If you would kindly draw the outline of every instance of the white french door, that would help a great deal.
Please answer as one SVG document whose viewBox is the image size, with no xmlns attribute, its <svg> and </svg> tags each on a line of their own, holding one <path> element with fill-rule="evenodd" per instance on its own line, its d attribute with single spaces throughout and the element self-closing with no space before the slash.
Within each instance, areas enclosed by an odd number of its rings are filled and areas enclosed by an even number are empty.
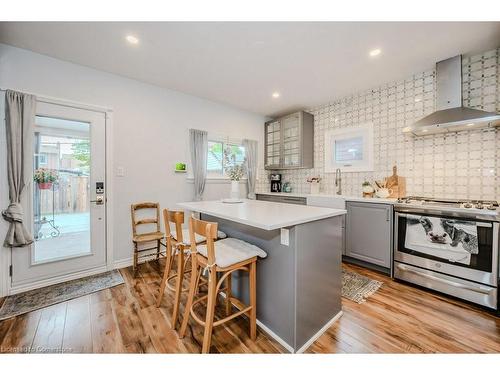
<svg viewBox="0 0 500 375">
<path fill-rule="evenodd" d="M 23 208 L 30 219 L 27 224 L 35 240 L 31 246 L 12 249 L 11 290 L 19 291 L 64 280 L 76 278 L 106 267 L 106 237 L 105 134 L 106 120 L 105 113 L 62 105 L 39 102 L 33 136 L 33 180 L 24 196 Z"/>
</svg>

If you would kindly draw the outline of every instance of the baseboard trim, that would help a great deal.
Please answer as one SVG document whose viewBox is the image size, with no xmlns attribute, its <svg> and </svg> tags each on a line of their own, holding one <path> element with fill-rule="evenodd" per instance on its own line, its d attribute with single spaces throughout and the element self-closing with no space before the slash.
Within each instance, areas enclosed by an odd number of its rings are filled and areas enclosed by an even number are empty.
<svg viewBox="0 0 500 375">
<path fill-rule="evenodd" d="M 291 353 L 295 352 L 293 348 L 288 344 L 279 336 L 269 328 L 260 321 L 257 318 L 256 323 L 264 332 L 265 332 L 275 340 L 287 350 Z"/>
<path fill-rule="evenodd" d="M 113 267 L 111 268 L 116 269 L 125 268 L 133 265 L 133 259 L 134 258 L 130 257 L 128 258 L 117 260 L 113 262 Z"/>
<path fill-rule="evenodd" d="M 341 310 L 339 313 L 338 313 L 329 321 L 313 336 L 300 348 L 296 351 L 297 354 L 302 353 L 310 346 L 324 333 L 344 314 Z"/>
<path fill-rule="evenodd" d="M 105 272 L 107 271 L 106 265 L 86 270 L 64 275 L 54 277 L 40 281 L 36 281 L 18 285 L 11 286 L 8 294 L 12 295 L 27 291 L 44 287 L 72 280 Z"/>
</svg>

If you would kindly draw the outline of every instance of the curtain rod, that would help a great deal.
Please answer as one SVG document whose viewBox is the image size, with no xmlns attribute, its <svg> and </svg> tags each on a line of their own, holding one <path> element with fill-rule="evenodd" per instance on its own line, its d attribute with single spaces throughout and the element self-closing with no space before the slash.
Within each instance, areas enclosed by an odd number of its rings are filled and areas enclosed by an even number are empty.
<svg viewBox="0 0 500 375">
<path fill-rule="evenodd" d="M 20 92 L 31 95 L 35 96 L 37 101 L 42 103 L 51 104 L 56 104 L 72 108 L 80 109 L 89 110 L 102 113 L 113 112 L 113 110 L 109 108 L 103 107 L 96 105 L 76 102 L 59 98 L 52 97 L 41 95 L 35 93 L 23 91 L 21 90 L 11 89 L 0 87 L 0 91 L 4 91 L 4 92 L 8 90 Z"/>
</svg>

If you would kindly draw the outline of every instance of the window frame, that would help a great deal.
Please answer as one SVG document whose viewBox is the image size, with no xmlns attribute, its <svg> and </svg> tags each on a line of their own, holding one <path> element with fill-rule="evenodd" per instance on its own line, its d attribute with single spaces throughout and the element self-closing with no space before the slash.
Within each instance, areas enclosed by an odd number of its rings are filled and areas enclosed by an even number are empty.
<svg viewBox="0 0 500 375">
<path fill-rule="evenodd" d="M 367 123 L 356 127 L 350 127 L 331 130 L 325 132 L 324 147 L 325 152 L 324 155 L 325 173 L 334 173 L 337 169 L 341 169 L 344 172 L 369 172 L 374 171 L 374 164 L 373 129 L 373 123 Z M 341 162 L 335 160 L 336 151 L 335 147 L 336 141 L 354 138 L 357 138 L 362 136 L 363 142 L 363 151 L 362 149 L 363 158 L 360 160 L 345 161 Z"/>
<path fill-rule="evenodd" d="M 210 138 L 209 137 L 208 142 L 217 143 L 221 143 L 222 145 L 222 150 L 224 150 L 228 145 L 230 146 L 234 146 L 243 147 L 244 149 L 243 143 L 244 142 L 239 140 L 223 139 L 216 139 Z M 221 161 L 222 167 L 221 173 L 219 173 L 209 172 L 208 167 L 208 156 L 207 158 L 207 179 L 229 179 L 225 172 L 225 169 L 223 164 L 223 160 Z M 240 180 L 243 180 L 247 178 L 246 172 Z M 245 151 L 245 156 L 246 154 L 246 149 Z"/>
</svg>

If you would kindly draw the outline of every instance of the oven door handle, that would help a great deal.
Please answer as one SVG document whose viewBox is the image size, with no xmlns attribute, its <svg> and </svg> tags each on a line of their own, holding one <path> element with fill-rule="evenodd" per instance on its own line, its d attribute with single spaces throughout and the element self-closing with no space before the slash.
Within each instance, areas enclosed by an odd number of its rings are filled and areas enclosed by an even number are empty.
<svg viewBox="0 0 500 375">
<path fill-rule="evenodd" d="M 478 287 L 474 287 L 462 284 L 448 280 L 435 276 L 427 274 L 423 272 L 420 272 L 416 270 L 405 267 L 404 265 L 399 264 L 397 266 L 400 270 L 408 272 L 436 281 L 455 287 L 472 291 L 488 295 L 495 289 L 491 288 L 489 289 Z"/>
</svg>

